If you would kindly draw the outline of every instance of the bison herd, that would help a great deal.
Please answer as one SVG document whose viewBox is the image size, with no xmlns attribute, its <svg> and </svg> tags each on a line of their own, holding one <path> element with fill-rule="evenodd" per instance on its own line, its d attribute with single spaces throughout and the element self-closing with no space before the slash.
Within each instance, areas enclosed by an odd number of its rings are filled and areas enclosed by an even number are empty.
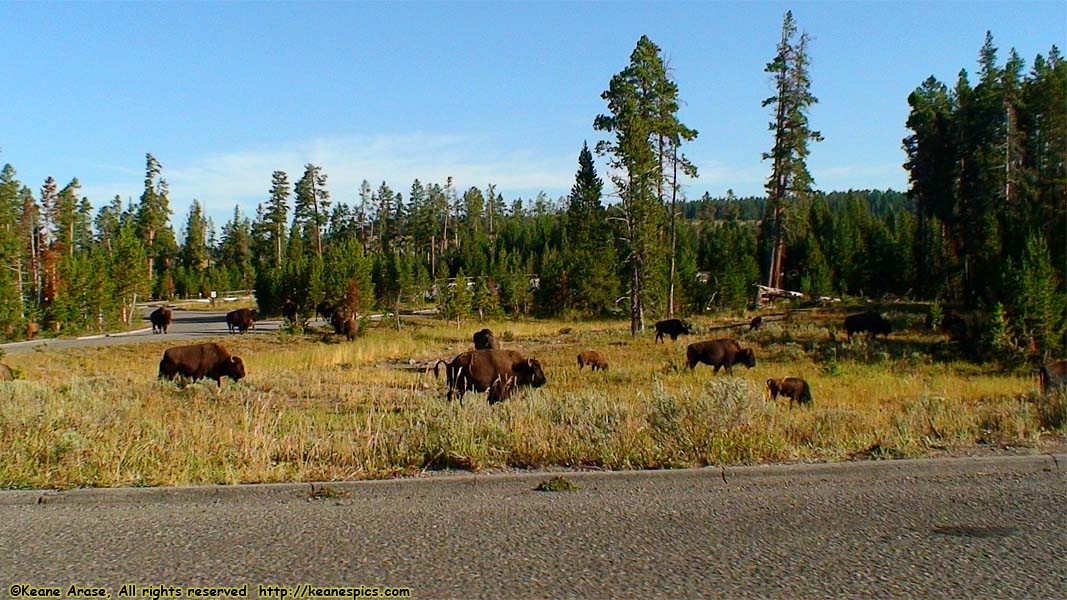
<svg viewBox="0 0 1067 600">
<path fill-rule="evenodd" d="M 486 328 L 472 334 L 474 349 L 463 352 L 450 359 L 438 360 L 433 369 L 436 378 L 443 364 L 447 383 L 447 399 L 461 398 L 470 390 L 488 394 L 488 403 L 494 404 L 505 400 L 522 388 L 543 386 L 548 382 L 540 362 L 515 350 L 504 349 L 492 331 Z M 204 343 L 168 348 L 159 364 L 159 377 L 170 380 L 179 377 L 194 380 L 211 379 L 221 386 L 221 379 L 228 376 L 236 382 L 245 376 L 245 367 L 240 357 L 233 356 L 219 343 Z M 699 364 L 711 366 L 715 375 L 722 369 L 731 376 L 733 365 L 740 364 L 750 369 L 757 365 L 753 349 L 744 347 L 735 339 L 721 338 L 691 343 L 686 348 L 686 365 L 691 371 Z M 878 313 L 866 312 L 846 316 L 843 327 L 850 342 L 857 333 L 888 336 L 893 330 L 890 321 Z M 789 404 L 812 404 L 810 384 L 798 377 L 769 378 L 765 383 L 773 401 L 780 395 L 789 399 Z M 316 307 L 317 314 L 329 323 L 337 334 L 343 334 L 351 341 L 358 333 L 358 322 L 342 308 L 323 302 Z M 1040 380 L 1042 394 L 1067 386 L 1067 361 L 1060 360 L 1043 366 L 1036 370 Z M 682 319 L 667 319 L 655 323 L 655 342 L 662 343 L 667 335 L 673 340 L 694 333 L 694 327 Z M 243 308 L 226 313 L 226 324 L 231 334 L 253 329 L 258 316 L 255 309 Z M 582 350 L 577 356 L 578 370 L 608 371 L 608 361 L 599 350 Z M 153 333 L 167 333 L 172 320 L 172 310 L 161 306 L 149 315 Z M 286 300 L 282 315 L 291 322 L 297 322 L 297 306 Z M 759 330 L 764 324 L 764 318 L 758 315 L 748 323 L 749 331 Z M 11 370 L 0 363 L 0 381 L 13 379 Z M 950 325 L 956 325 L 956 314 L 948 314 L 944 321 Z"/>
</svg>

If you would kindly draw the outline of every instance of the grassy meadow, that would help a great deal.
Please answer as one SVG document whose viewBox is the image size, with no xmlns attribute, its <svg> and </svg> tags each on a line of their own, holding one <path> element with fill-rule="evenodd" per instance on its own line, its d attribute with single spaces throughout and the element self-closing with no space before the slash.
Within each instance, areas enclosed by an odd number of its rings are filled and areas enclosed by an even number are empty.
<svg viewBox="0 0 1067 600">
<path fill-rule="evenodd" d="M 422 321 L 397 331 L 386 324 L 371 326 L 353 343 L 321 331 L 217 338 L 245 361 L 249 376 L 237 384 L 226 378 L 220 391 L 211 380 L 183 387 L 156 379 L 159 358 L 168 344 L 161 342 L 57 351 L 46 350 L 3 357 L 22 377 L 0 388 L 0 488 L 54 488 L 341 480 L 415 475 L 433 470 L 561 467 L 615 469 L 682 467 L 721 464 L 916 457 L 985 443 L 1034 447 L 1049 437 L 1062 441 L 1067 414 L 1064 395 L 1039 400 L 1036 379 L 1024 371 L 1008 372 L 955 359 L 952 345 L 939 335 L 922 331 L 922 311 L 888 310 L 896 331 L 890 338 L 843 343 L 842 310 L 794 314 L 793 318 L 770 321 L 761 331 L 712 328 L 744 320 L 738 317 L 694 318 L 703 333 L 656 345 L 651 331 L 635 339 L 624 321 L 506 321 L 462 324 Z M 463 404 L 445 402 L 445 382 L 424 369 L 470 347 L 470 334 L 487 325 L 505 345 L 541 360 L 549 381 L 545 387 L 524 392 L 490 407 L 482 394 L 468 393 Z M 734 336 L 756 351 L 757 367 L 714 376 L 710 367 L 685 368 L 685 348 L 690 341 Z M 764 381 L 789 375 L 804 377 L 812 386 L 814 405 L 790 408 L 786 398 L 771 403 Z M 611 364 L 608 372 L 577 371 L 576 354 L 583 349 L 599 349 Z"/>
</svg>

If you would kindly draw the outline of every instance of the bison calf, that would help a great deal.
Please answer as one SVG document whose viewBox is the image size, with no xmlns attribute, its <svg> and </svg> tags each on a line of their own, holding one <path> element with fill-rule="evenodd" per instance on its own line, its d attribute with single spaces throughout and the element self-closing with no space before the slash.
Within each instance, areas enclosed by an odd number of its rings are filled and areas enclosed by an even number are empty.
<svg viewBox="0 0 1067 600">
<path fill-rule="evenodd" d="M 159 377 L 172 381 L 177 376 L 187 377 L 195 381 L 206 377 L 214 380 L 221 388 L 221 378 L 228 377 L 236 381 L 244 377 L 246 373 L 242 358 L 231 355 L 222 345 L 215 343 L 203 343 L 191 345 L 172 347 L 165 351 L 159 366 Z"/>
<path fill-rule="evenodd" d="M 354 318 L 347 318 L 344 322 L 341 329 L 347 340 L 352 341 L 357 337 L 359 330 L 358 324 Z"/>
<path fill-rule="evenodd" d="M 674 342 L 680 334 L 691 334 L 691 325 L 683 320 L 677 319 L 669 319 L 660 321 L 655 324 L 656 333 L 655 342 L 662 342 L 664 335 L 669 335 Z"/>
<path fill-rule="evenodd" d="M 0 363 L 0 381 L 14 381 L 14 375 L 11 369 L 7 365 Z"/>
<path fill-rule="evenodd" d="M 732 374 L 732 365 L 739 363 L 753 369 L 756 363 L 753 351 L 749 348 L 742 348 L 736 340 L 726 338 L 708 341 L 698 342 L 691 344 L 687 347 L 687 360 L 689 369 L 693 369 L 699 362 L 714 367 L 713 373 L 717 374 L 720 368 L 725 368 L 727 374 Z"/>
<path fill-rule="evenodd" d="M 772 395 L 772 401 L 776 400 L 779 394 L 789 398 L 791 408 L 795 400 L 799 404 L 808 404 L 812 403 L 812 398 L 809 385 L 804 379 L 793 377 L 787 377 L 780 379 L 767 379 L 767 385 Z"/>
<path fill-rule="evenodd" d="M 592 371 L 600 370 L 604 371 L 608 370 L 608 364 L 605 358 L 599 351 L 587 350 L 579 353 L 577 357 L 578 366 L 580 371 L 586 365 L 590 366 Z"/>
</svg>

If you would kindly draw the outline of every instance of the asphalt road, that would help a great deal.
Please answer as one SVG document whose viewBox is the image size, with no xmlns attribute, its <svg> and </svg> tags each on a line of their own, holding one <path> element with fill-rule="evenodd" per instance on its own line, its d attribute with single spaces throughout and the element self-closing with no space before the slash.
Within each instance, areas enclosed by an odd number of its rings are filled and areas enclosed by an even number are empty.
<svg viewBox="0 0 1067 600">
<path fill-rule="evenodd" d="M 228 311 L 192 311 L 174 310 L 172 322 L 166 334 L 153 334 L 147 316 L 156 307 L 146 306 L 141 308 L 143 315 L 142 327 L 130 332 L 106 335 L 91 335 L 78 338 L 46 338 L 0 345 L 6 353 L 12 354 L 32 351 L 41 347 L 51 349 L 136 343 L 146 341 L 168 341 L 183 342 L 205 337 L 229 335 L 225 320 Z M 255 322 L 255 328 L 247 331 L 245 335 L 259 335 L 271 333 L 277 330 L 283 323 L 279 320 L 265 320 Z"/>
<path fill-rule="evenodd" d="M 721 473 L 718 469 L 565 475 L 579 486 L 576 491 L 547 493 L 532 490 L 547 474 L 444 476 L 410 480 L 331 484 L 344 498 L 308 499 L 310 485 L 291 485 L 0 493 L 0 587 L 11 594 L 10 584 L 104 586 L 115 598 L 121 584 L 184 586 L 249 585 L 249 597 L 256 596 L 257 585 L 372 586 L 410 587 L 414 598 L 645 598 L 649 597 L 918 598 L 1062 598 L 1067 590 L 1067 456 L 1035 456 L 737 468 Z"/>
</svg>

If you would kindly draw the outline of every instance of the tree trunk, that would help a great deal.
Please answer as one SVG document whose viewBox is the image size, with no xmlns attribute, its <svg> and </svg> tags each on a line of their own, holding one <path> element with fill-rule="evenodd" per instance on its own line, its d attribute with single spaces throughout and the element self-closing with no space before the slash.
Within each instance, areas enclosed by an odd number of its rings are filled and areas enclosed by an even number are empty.
<svg viewBox="0 0 1067 600">
<path fill-rule="evenodd" d="M 668 299 L 668 318 L 674 318 L 674 297 L 676 273 L 676 211 L 677 189 L 677 147 L 673 148 L 673 173 L 670 222 L 671 250 Z"/>
</svg>

